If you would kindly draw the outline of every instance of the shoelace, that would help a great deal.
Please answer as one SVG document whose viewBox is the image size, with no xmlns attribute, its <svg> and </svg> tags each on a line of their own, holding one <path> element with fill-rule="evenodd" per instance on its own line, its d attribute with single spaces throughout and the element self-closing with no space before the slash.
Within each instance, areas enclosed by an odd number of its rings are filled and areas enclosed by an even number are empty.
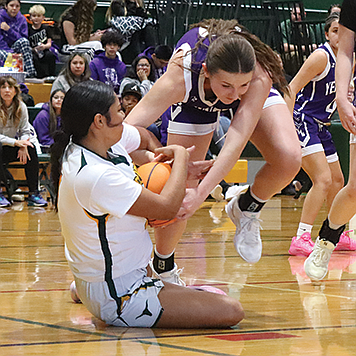
<svg viewBox="0 0 356 356">
<path fill-rule="evenodd" d="M 347 235 L 355 230 L 352 229 L 350 230 L 344 231 L 342 235 L 344 234 L 345 236 L 349 237 L 349 235 Z"/>
<path fill-rule="evenodd" d="M 248 218 L 249 220 L 242 226 L 241 227 L 241 231 L 245 229 L 249 230 L 252 233 L 246 241 L 246 243 L 252 245 L 259 241 L 260 237 L 259 236 L 259 231 L 263 229 L 261 225 L 262 220 L 256 217 L 250 217 Z"/>
<path fill-rule="evenodd" d="M 317 250 L 318 250 L 314 257 L 314 264 L 317 266 L 325 265 L 325 263 L 327 263 L 332 252 L 333 251 L 327 251 L 321 247 L 319 246 L 317 246 Z"/>
<path fill-rule="evenodd" d="M 180 277 L 180 276 L 182 273 L 184 269 L 184 267 L 181 268 L 177 269 L 176 271 L 172 273 L 172 274 L 174 278 L 174 282 L 177 284 L 183 285 L 182 284 L 182 282 L 185 287 L 185 284 Z"/>
<path fill-rule="evenodd" d="M 310 238 L 306 237 L 303 237 L 302 235 L 301 240 L 302 245 L 304 245 L 308 247 L 313 247 L 314 245 Z"/>
</svg>

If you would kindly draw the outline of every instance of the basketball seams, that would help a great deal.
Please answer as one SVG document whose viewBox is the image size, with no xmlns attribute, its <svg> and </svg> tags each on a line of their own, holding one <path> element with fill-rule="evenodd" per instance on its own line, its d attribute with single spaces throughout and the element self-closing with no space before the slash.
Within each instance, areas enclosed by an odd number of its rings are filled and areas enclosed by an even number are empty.
<svg viewBox="0 0 356 356">
<path fill-rule="evenodd" d="M 159 162 L 157 162 L 152 169 L 149 174 L 147 180 L 146 184 L 146 188 L 149 189 L 149 185 L 151 177 L 153 173 L 157 166 L 158 166 Z"/>
</svg>

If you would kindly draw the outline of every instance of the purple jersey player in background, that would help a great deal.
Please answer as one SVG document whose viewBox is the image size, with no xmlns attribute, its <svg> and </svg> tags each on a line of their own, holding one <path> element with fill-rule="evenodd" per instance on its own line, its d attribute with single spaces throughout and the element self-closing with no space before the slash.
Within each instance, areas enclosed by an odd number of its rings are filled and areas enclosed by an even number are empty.
<svg viewBox="0 0 356 356">
<path fill-rule="evenodd" d="M 336 108 L 336 97 L 335 74 L 336 57 L 338 49 L 338 29 L 339 13 L 333 13 L 325 20 L 325 36 L 328 41 L 311 54 L 293 79 L 290 84 L 290 97 L 286 98 L 287 105 L 293 114 L 295 126 L 297 131 L 302 149 L 302 166 L 311 178 L 313 185 L 305 199 L 297 234 L 292 240 L 289 251 L 290 255 L 300 255 L 309 256 L 312 251 L 314 244 L 311 239 L 311 233 L 314 222 L 325 200 L 329 209 L 336 194 L 343 186 L 344 180 L 335 146 L 327 126 L 330 125 L 330 119 Z M 343 250 L 356 249 L 356 243 L 344 233 L 337 247 Z"/>
<path fill-rule="evenodd" d="M 175 245 L 166 243 L 165 236 L 176 236 L 176 243 L 185 229 L 186 221 L 201 205 L 213 189 L 228 173 L 239 158 L 248 140 L 252 140 L 267 162 L 257 174 L 253 185 L 244 192 L 240 188 L 227 206 L 227 212 L 237 227 L 234 240 L 235 248 L 243 259 L 250 263 L 255 263 L 260 259 L 262 252 L 259 217 L 260 212 L 266 201 L 288 184 L 300 168 L 301 151 L 291 116 L 286 105 L 281 96 L 274 92 L 268 98 L 273 82 L 277 83 L 282 89 L 286 90 L 286 82 L 278 56 L 255 36 L 240 27 L 235 19 L 230 21 L 210 19 L 197 24 L 181 38 L 165 73 L 154 85 L 150 91 L 132 111 L 126 119 L 128 123 L 146 127 L 156 120 L 168 107 L 172 106 L 172 115 L 168 130 L 168 143 L 182 145 L 186 147 L 195 146 L 195 150 L 189 158 L 193 161 L 204 159 L 220 114 L 226 110 L 233 109 L 235 113 L 226 137 L 225 144 L 213 166 L 202 181 L 189 181 L 187 193 L 177 222 L 162 229 L 156 229 L 156 247 L 153 262 L 154 270 L 161 276 L 177 266 L 172 262 Z M 159 268 L 168 265 L 165 271 Z"/>
<path fill-rule="evenodd" d="M 350 165 L 349 178 L 347 184 L 336 195 L 332 203 L 327 219 L 325 219 L 319 231 L 319 236 L 316 241 L 312 252 L 306 260 L 304 264 L 305 271 L 309 278 L 316 280 L 320 280 L 324 278 L 328 271 L 328 265 L 333 251 L 338 245 L 341 235 L 345 228 L 346 224 L 356 214 L 356 140 L 356 112 L 355 103 L 350 100 L 350 82 L 353 78 L 354 66 L 354 56 L 356 37 L 356 0 L 344 0 L 342 6 L 340 17 L 339 32 L 339 39 L 337 59 L 335 74 L 336 86 L 336 101 L 341 122 L 344 128 L 351 133 L 350 138 Z"/>
</svg>

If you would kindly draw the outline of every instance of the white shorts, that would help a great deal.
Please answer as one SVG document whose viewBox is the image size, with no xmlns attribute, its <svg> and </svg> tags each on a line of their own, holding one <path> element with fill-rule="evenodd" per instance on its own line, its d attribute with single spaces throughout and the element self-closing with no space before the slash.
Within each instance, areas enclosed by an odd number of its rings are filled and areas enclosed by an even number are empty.
<svg viewBox="0 0 356 356">
<path fill-rule="evenodd" d="M 102 320 L 107 324 L 122 327 L 153 327 L 159 320 L 163 312 L 158 296 L 159 292 L 164 286 L 162 281 L 146 276 L 148 270 L 144 269 L 139 269 L 117 279 L 101 282 L 87 282 L 75 277 L 77 292 L 82 302 L 85 306 L 93 315 Z M 128 289 L 124 286 L 130 286 Z"/>
<path fill-rule="evenodd" d="M 356 135 L 350 133 L 350 144 L 355 144 L 356 142 Z"/>
</svg>

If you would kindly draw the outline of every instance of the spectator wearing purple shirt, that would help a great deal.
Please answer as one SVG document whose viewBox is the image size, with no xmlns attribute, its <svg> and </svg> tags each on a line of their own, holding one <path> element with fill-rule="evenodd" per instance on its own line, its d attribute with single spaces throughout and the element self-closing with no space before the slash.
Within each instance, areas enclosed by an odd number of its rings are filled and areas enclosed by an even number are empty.
<svg viewBox="0 0 356 356">
<path fill-rule="evenodd" d="M 0 10 L 0 61 L 5 62 L 9 52 L 21 53 L 23 55 L 24 69 L 29 77 L 33 77 L 36 75 L 36 71 L 33 62 L 32 50 L 28 40 L 28 26 L 25 18 L 20 11 L 21 4 L 20 0 L 6 0 L 5 4 L 5 8 Z"/>
<path fill-rule="evenodd" d="M 167 68 L 168 63 L 171 57 L 173 52 L 171 47 L 167 45 L 159 45 L 155 47 L 151 46 L 145 49 L 139 56 L 143 55 L 148 57 L 152 59 L 155 75 L 157 80 L 164 74 Z"/>
<path fill-rule="evenodd" d="M 120 59 L 117 53 L 125 41 L 122 35 L 117 30 L 109 29 L 102 35 L 101 42 L 104 50 L 99 50 L 95 52 L 94 58 L 89 65 L 91 72 L 91 78 L 102 82 L 111 86 L 114 90 L 116 94 L 119 94 L 120 84 L 126 73 L 126 66 Z"/>
<path fill-rule="evenodd" d="M 65 93 L 59 89 L 53 91 L 50 97 L 50 101 L 42 106 L 42 110 L 38 114 L 34 120 L 33 125 L 36 131 L 38 139 L 40 143 L 42 151 L 46 151 L 54 142 L 53 135 L 56 130 L 60 127 L 61 123 L 60 115 L 62 103 L 65 95 Z"/>
</svg>

